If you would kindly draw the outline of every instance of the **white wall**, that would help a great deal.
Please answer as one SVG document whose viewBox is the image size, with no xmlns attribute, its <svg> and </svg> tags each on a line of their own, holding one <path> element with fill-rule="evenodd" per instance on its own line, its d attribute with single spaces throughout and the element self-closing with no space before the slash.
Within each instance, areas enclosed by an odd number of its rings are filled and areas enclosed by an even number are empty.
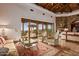
<svg viewBox="0 0 79 59">
<path fill-rule="evenodd" d="M 60 14 L 62 13 L 57 14 L 59 13 L 55 14 L 56 17 L 65 17 L 63 16 L 68 17 L 69 16 L 78 15 L 79 13 L 79 9 L 68 13 L 65 13 L 67 12 Z"/>
<path fill-rule="evenodd" d="M 21 19 L 22 17 L 29 18 L 36 20 L 40 20 L 44 21 L 45 20 L 46 21 L 53 22 L 54 18 L 54 15 L 51 19 L 52 14 L 48 13 L 49 12 L 44 12 L 43 8 L 42 10 L 41 8 L 40 10 L 35 8 L 31 6 L 26 4 L 26 6 L 24 6 L 20 4 L 0 4 L 0 25 L 10 25 L 14 28 L 15 28 L 19 31 L 17 32 L 13 29 L 6 29 L 6 33 L 5 33 L 8 37 L 8 38 L 12 39 L 16 40 L 14 39 L 19 39 L 20 37 L 21 23 Z M 32 12 L 28 9 L 34 9 L 34 12 Z M 46 15 L 42 15 L 42 13 L 46 13 Z M 0 30 L 0 35 L 1 33 L 1 28 Z"/>
</svg>

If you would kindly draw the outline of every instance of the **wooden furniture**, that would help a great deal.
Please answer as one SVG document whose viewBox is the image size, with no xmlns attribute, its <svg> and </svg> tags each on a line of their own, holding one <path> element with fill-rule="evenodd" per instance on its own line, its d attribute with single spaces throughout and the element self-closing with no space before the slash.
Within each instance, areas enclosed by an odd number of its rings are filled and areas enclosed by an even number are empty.
<svg viewBox="0 0 79 59">
<path fill-rule="evenodd" d="M 70 40 L 68 41 L 73 41 L 76 42 L 74 41 L 79 42 L 79 33 L 77 32 L 68 32 L 67 34 L 67 41 Z M 63 31 L 62 39 L 65 39 L 66 37 L 65 38 L 66 33 L 64 32 Z"/>
<path fill-rule="evenodd" d="M 64 30 L 66 33 L 66 39 L 67 41 L 67 36 L 68 28 L 65 28 Z"/>
</svg>

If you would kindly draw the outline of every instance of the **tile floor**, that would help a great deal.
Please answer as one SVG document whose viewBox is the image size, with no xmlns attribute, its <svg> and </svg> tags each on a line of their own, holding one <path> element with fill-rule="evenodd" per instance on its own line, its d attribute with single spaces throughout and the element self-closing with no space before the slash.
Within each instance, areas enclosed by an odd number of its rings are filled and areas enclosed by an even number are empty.
<svg viewBox="0 0 79 59">
<path fill-rule="evenodd" d="M 78 43 L 66 42 L 65 48 L 55 47 L 58 48 L 60 51 L 55 55 L 58 56 L 79 56 L 79 44 Z"/>
<path fill-rule="evenodd" d="M 50 46 L 46 44 L 41 42 L 40 42 L 38 47 L 39 47 L 39 50 L 38 51 L 36 51 L 37 53 L 36 54 L 34 53 L 34 55 L 33 55 L 33 53 L 31 53 L 31 56 L 38 56 L 39 55 L 39 56 L 79 56 L 79 44 L 78 43 L 66 42 L 66 44 L 64 48 L 63 47 L 59 47 L 59 46 L 55 47 L 54 46 Z M 28 51 L 24 51 L 24 50 L 28 50 L 23 48 L 23 47 L 20 46 L 19 49 L 20 56 L 28 56 L 29 55 L 30 56 L 30 54 L 26 54 L 29 53 L 29 50 Z M 23 53 L 23 51 L 25 52 Z M 32 52 L 31 50 L 30 52 Z M 22 50 L 23 50 L 23 51 Z"/>
</svg>

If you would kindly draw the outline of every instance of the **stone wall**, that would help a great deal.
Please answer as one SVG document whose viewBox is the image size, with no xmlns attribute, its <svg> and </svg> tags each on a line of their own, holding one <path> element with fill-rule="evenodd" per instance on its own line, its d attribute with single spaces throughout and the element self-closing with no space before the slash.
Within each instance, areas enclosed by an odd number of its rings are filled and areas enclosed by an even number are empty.
<svg viewBox="0 0 79 59">
<path fill-rule="evenodd" d="M 61 27 L 63 28 L 68 27 L 69 31 L 71 31 L 71 23 L 76 20 L 79 20 L 79 15 L 72 15 L 74 16 L 62 17 L 56 17 L 56 22 L 57 30 L 60 26 Z"/>
</svg>

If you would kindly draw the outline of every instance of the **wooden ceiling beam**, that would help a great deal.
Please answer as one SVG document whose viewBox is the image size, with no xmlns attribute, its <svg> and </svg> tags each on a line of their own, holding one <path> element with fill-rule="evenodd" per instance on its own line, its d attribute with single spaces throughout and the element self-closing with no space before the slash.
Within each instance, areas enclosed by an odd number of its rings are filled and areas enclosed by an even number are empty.
<svg viewBox="0 0 79 59">
<path fill-rule="evenodd" d="M 49 11 L 52 7 L 52 6 L 49 2 L 48 5 L 46 7 Z"/>
<path fill-rule="evenodd" d="M 59 4 L 55 4 L 51 9 L 52 12 L 54 10 L 59 7 L 57 5 Z"/>
<path fill-rule="evenodd" d="M 70 6 L 72 10 L 76 10 L 79 9 L 79 4 L 74 3 L 76 4 L 71 3 L 71 4 L 68 5 Z"/>
<path fill-rule="evenodd" d="M 38 5 L 44 8 L 49 10 L 50 11 L 55 12 L 53 13 L 60 12 L 71 12 L 75 10 L 79 9 L 79 4 L 77 3 L 52 3 L 54 4 L 50 3 L 39 3 Z"/>
<path fill-rule="evenodd" d="M 72 10 L 70 6 L 68 5 L 70 4 L 66 4 L 65 6 L 64 4 L 64 7 L 62 11 L 67 12 L 72 12 Z"/>
</svg>

